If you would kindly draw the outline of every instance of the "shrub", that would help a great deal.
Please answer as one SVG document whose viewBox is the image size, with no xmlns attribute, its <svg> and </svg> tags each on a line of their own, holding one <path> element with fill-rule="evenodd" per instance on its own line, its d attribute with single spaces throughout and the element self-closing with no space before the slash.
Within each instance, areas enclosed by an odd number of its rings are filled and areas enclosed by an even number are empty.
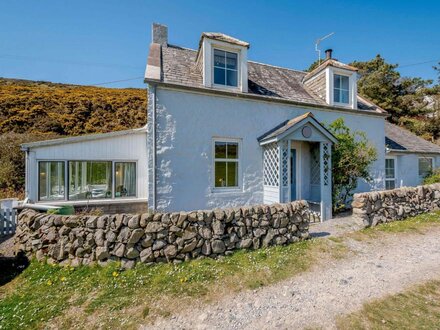
<svg viewBox="0 0 440 330">
<path fill-rule="evenodd" d="M 423 181 L 423 184 L 428 184 L 439 183 L 440 181 L 440 169 L 436 169 L 430 174 L 425 177 Z"/>
</svg>

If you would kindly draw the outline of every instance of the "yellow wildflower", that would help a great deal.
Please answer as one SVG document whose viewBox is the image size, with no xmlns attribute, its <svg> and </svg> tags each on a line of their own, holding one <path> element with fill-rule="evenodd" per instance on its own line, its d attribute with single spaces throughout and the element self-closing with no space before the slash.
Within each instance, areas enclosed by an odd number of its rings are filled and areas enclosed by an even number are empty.
<svg viewBox="0 0 440 330">
<path fill-rule="evenodd" d="M 62 276 L 64 277 L 62 277 L 59 279 L 63 282 L 66 281 L 66 277 Z"/>
<path fill-rule="evenodd" d="M 119 275 L 119 273 L 115 271 L 112 273 L 113 277 L 118 277 Z"/>
<path fill-rule="evenodd" d="M 50 280 L 48 280 L 47 283 L 48 286 L 51 286 L 52 285 L 52 281 Z"/>
</svg>

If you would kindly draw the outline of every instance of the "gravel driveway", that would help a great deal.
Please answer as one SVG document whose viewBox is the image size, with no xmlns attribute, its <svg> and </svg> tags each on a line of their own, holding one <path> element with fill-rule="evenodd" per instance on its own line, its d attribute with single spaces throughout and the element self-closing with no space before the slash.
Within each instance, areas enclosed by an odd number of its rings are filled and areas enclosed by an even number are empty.
<svg viewBox="0 0 440 330">
<path fill-rule="evenodd" d="M 440 228 L 434 228 L 425 234 L 416 233 L 387 236 L 383 239 L 371 241 L 350 241 L 350 247 L 355 252 L 353 256 L 339 261 L 330 261 L 296 277 L 272 286 L 253 291 L 247 291 L 226 297 L 214 304 L 194 306 L 170 318 L 157 320 L 151 327 L 163 329 L 243 329 L 286 329 L 310 327 L 335 328 L 335 317 L 359 309 L 364 302 L 398 292 L 413 284 L 437 278 L 440 273 Z M 317 227 L 316 232 L 323 232 L 322 227 Z"/>
</svg>

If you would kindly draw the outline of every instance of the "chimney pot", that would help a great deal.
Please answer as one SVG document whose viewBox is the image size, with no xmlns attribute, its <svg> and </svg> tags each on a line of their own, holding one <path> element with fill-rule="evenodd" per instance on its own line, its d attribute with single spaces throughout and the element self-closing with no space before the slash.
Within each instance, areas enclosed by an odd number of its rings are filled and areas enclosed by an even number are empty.
<svg viewBox="0 0 440 330">
<path fill-rule="evenodd" d="M 326 49 L 328 50 L 325 50 L 326 57 L 326 61 L 327 60 L 332 58 L 332 51 L 334 50 L 330 49 Z"/>
<path fill-rule="evenodd" d="M 168 44 L 168 27 L 164 25 L 157 23 L 153 23 L 152 28 L 152 43 L 157 43 L 163 46 L 167 46 Z"/>
</svg>

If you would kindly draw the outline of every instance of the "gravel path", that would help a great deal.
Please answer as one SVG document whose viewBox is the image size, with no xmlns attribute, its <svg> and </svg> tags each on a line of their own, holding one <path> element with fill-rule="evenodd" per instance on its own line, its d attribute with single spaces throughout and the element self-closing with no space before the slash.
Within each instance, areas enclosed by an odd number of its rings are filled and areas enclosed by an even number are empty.
<svg viewBox="0 0 440 330">
<path fill-rule="evenodd" d="M 310 271 L 278 284 L 253 291 L 248 291 L 226 297 L 220 301 L 209 305 L 198 304 L 171 318 L 157 320 L 152 327 L 163 329 L 266 329 L 270 328 L 287 329 L 319 326 L 326 329 L 336 328 L 334 323 L 336 317 L 358 309 L 367 301 L 398 292 L 413 284 L 437 278 L 440 271 L 440 228 L 435 228 L 424 234 L 415 233 L 385 236 L 386 238 L 374 241 L 350 242 L 350 246 L 355 252 L 353 256 L 339 261 L 331 261 L 324 265 L 318 266 Z"/>
</svg>

